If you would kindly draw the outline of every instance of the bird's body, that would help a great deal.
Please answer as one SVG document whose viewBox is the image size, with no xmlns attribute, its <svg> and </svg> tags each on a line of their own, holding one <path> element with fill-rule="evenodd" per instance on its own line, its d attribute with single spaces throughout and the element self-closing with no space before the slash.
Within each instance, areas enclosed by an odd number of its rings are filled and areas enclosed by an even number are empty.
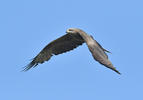
<svg viewBox="0 0 143 100">
<path fill-rule="evenodd" d="M 119 74 L 121 73 L 115 69 L 115 68 L 109 60 L 107 54 L 103 51 L 105 50 L 101 48 L 96 41 L 95 39 L 94 41 L 91 42 L 93 43 L 89 43 L 88 46 L 89 49 L 92 54 L 93 58 L 101 64 L 102 64 L 107 67 L 113 70 Z"/>
<path fill-rule="evenodd" d="M 112 69 L 113 70 L 119 74 L 121 73 L 115 69 L 115 66 L 114 68 L 112 64 L 108 59 L 108 57 L 106 53 L 104 52 L 110 52 L 108 51 L 101 46 L 95 39 L 94 41 L 94 38 L 86 33 L 80 29 L 76 28 L 69 28 L 66 32 L 67 34 L 55 40 L 50 43 L 35 57 L 32 62 L 25 67 L 24 71 L 26 71 L 33 67 L 37 66 L 40 63 L 44 63 L 42 62 L 47 61 L 54 55 L 62 54 L 62 53 L 72 50 L 80 45 L 83 45 L 81 44 L 86 43 L 86 45 L 87 45 L 89 49 L 92 54 L 93 58 L 101 64 L 102 64 L 108 68 Z"/>
</svg>

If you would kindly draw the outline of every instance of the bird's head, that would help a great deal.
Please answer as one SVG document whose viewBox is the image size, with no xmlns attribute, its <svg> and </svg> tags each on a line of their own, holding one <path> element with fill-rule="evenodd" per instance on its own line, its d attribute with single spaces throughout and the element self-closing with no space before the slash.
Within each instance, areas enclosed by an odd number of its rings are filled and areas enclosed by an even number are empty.
<svg viewBox="0 0 143 100">
<path fill-rule="evenodd" d="M 70 28 L 66 30 L 66 33 L 75 34 L 79 33 L 79 32 L 83 30 L 76 28 Z"/>
</svg>

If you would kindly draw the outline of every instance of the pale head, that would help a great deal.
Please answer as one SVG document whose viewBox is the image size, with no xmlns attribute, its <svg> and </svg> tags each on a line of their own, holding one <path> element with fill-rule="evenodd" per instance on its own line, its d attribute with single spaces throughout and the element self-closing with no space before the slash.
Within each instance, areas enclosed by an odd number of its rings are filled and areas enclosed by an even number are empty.
<svg viewBox="0 0 143 100">
<path fill-rule="evenodd" d="M 70 28 L 66 30 L 66 33 L 76 34 L 81 32 L 83 30 L 76 28 Z"/>
</svg>

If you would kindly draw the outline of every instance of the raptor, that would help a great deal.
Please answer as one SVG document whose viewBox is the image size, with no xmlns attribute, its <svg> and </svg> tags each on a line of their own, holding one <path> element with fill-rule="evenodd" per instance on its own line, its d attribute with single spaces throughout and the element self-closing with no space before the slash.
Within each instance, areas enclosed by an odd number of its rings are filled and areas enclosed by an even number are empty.
<svg viewBox="0 0 143 100">
<path fill-rule="evenodd" d="M 112 70 L 118 73 L 119 74 L 121 73 L 117 70 L 116 69 L 113 65 L 109 60 L 107 55 L 106 52 L 110 53 L 110 52 L 102 47 L 92 36 L 87 34 L 87 33 L 80 29 L 76 28 L 70 28 L 66 30 L 67 35 L 66 33 L 64 36 L 63 36 L 51 42 L 46 46 L 43 49 L 23 70 L 24 71 L 26 71 L 33 67 L 36 67 L 40 62 L 41 64 L 44 63 L 46 61 L 50 60 L 51 57 L 55 55 L 61 54 L 74 49 L 75 48 L 83 44 L 83 43 L 87 43 L 86 44 L 94 59 L 99 62 L 99 63 Z"/>
</svg>

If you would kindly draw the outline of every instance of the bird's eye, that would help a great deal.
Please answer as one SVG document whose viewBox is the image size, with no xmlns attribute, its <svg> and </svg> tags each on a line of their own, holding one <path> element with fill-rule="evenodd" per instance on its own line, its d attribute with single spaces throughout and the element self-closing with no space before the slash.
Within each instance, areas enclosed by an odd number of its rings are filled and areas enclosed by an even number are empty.
<svg viewBox="0 0 143 100">
<path fill-rule="evenodd" d="M 69 31 L 74 31 L 71 29 L 69 29 Z"/>
<path fill-rule="evenodd" d="M 71 28 L 67 30 L 66 33 L 75 33 L 74 29 Z"/>
</svg>

